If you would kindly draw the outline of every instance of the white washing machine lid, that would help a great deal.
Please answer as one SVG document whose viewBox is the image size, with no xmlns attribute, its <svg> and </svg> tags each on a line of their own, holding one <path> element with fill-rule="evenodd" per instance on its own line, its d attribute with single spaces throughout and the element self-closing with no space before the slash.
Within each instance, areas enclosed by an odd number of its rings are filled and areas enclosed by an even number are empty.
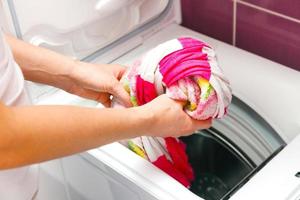
<svg viewBox="0 0 300 200">
<path fill-rule="evenodd" d="M 91 56 L 97 57 L 114 45 L 123 41 L 127 41 L 134 35 L 142 31 L 146 34 L 156 29 L 160 29 L 165 25 L 175 21 L 180 22 L 179 1 L 177 0 L 94 0 L 85 1 L 79 0 L 42 0 L 38 1 L 34 0 L 29 0 L 25 1 L 19 0 L 7 0 L 3 2 L 9 22 L 11 31 L 18 37 L 37 46 L 45 47 L 78 59 L 86 59 Z M 111 55 L 118 57 L 120 52 L 124 53 L 128 48 L 132 48 L 142 42 L 141 38 L 136 37 L 134 40 L 126 43 L 130 43 L 130 47 L 125 47 L 116 52 Z"/>
</svg>

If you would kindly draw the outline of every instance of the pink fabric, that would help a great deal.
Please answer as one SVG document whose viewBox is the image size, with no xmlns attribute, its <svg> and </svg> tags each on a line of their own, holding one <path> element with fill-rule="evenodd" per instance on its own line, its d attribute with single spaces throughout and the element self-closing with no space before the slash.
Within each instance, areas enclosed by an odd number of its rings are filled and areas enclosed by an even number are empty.
<svg viewBox="0 0 300 200">
<path fill-rule="evenodd" d="M 194 119 L 201 120 L 223 116 L 231 100 L 231 91 L 228 81 L 217 64 L 214 51 L 209 45 L 199 40 L 191 38 L 179 38 L 177 39 L 168 41 L 151 50 L 142 58 L 136 61 L 130 69 L 124 80 L 124 87 L 129 88 L 132 103 L 136 106 L 142 105 L 152 100 L 159 95 L 165 93 L 172 99 L 185 101 L 186 105 L 184 108 L 185 112 Z M 189 163 L 184 144 L 178 138 L 159 138 L 143 136 L 128 140 L 128 147 L 136 153 L 151 162 L 156 166 L 164 171 L 185 186 L 189 187 L 194 178 L 194 173 L 192 168 Z"/>
<path fill-rule="evenodd" d="M 185 48 L 193 46 L 198 46 L 202 48 L 205 47 L 210 47 L 207 44 L 202 41 L 194 39 L 195 38 L 187 37 L 180 37 L 182 38 L 178 38 L 178 39 L 182 45 L 184 49 Z"/>
<path fill-rule="evenodd" d="M 199 75 L 208 80 L 210 79 L 211 69 L 210 71 L 210 66 L 207 60 L 207 55 L 201 52 L 203 46 L 197 46 L 195 47 L 187 47 L 184 49 L 179 50 L 170 54 L 163 58 L 159 64 L 160 68 L 160 71 L 163 76 L 163 81 L 168 88 L 177 81 L 185 77 L 196 75 Z"/>
</svg>

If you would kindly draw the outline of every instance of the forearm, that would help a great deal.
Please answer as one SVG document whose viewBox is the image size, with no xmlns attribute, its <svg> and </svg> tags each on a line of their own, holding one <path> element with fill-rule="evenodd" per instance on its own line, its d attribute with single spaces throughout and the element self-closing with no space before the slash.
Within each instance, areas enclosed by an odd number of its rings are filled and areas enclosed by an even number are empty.
<svg viewBox="0 0 300 200">
<path fill-rule="evenodd" d="M 17 39 L 12 36 L 6 35 L 5 37 L 8 43 L 12 50 L 14 58 L 19 65 L 24 75 L 26 80 L 28 80 L 36 82 L 50 85 L 61 88 L 67 90 L 70 86 L 70 74 L 76 61 L 70 58 L 50 50 L 32 45 Z"/>
<path fill-rule="evenodd" d="M 143 133 L 146 126 L 142 126 L 146 118 L 139 114 L 139 109 L 135 108 L 125 109 L 95 109 L 70 106 L 37 106 L 33 107 L 18 107 L 10 109 L 9 114 L 5 116 L 6 122 L 0 123 L 0 129 L 6 131 L 0 135 L 1 142 L 0 143 L 0 169 L 8 168 L 26 165 L 69 155 L 80 152 L 122 139 L 135 137 L 139 134 Z"/>
</svg>

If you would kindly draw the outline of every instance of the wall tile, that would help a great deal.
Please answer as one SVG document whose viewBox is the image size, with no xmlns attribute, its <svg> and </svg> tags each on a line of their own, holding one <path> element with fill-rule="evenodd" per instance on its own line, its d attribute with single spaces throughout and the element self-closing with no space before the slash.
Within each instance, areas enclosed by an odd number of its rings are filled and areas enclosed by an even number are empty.
<svg viewBox="0 0 300 200">
<path fill-rule="evenodd" d="M 244 5 L 238 4 L 237 9 L 237 22 L 236 43 L 237 47 L 241 48 L 262 56 L 298 70 L 300 71 L 300 24 L 272 15 L 257 10 Z"/>
<path fill-rule="evenodd" d="M 300 19 L 300 0 L 245 0 L 243 1 L 248 2 L 264 8 L 270 9 L 270 10 L 278 12 L 285 15 L 299 19 Z"/>
<path fill-rule="evenodd" d="M 232 44 L 232 32 L 233 10 L 233 5 L 232 0 L 181 0 L 183 21 L 182 25 L 196 31 L 207 35 L 223 41 Z"/>
</svg>

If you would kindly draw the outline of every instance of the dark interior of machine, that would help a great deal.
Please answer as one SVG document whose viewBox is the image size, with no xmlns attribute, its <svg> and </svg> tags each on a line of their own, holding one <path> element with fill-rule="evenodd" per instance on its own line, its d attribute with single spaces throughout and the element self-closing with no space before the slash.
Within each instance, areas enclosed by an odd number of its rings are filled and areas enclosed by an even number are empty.
<svg viewBox="0 0 300 200">
<path fill-rule="evenodd" d="M 246 162 L 231 148 L 216 137 L 212 133 L 209 129 L 204 131 L 198 132 L 190 136 L 180 138 L 186 145 L 186 151 L 195 174 L 195 178 L 190 189 L 195 194 L 207 200 L 220 200 L 254 169 Z"/>
</svg>

